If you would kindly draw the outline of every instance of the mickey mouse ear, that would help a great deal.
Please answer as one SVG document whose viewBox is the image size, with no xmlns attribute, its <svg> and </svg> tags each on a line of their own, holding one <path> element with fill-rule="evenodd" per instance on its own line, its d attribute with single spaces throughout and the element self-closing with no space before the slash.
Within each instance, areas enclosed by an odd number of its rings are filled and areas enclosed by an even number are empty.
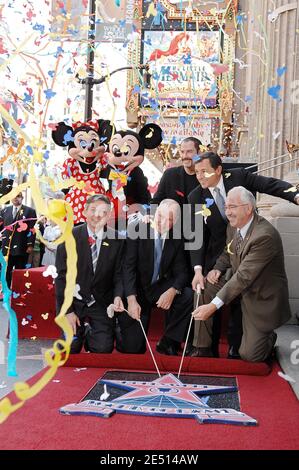
<svg viewBox="0 0 299 470">
<path fill-rule="evenodd" d="M 163 139 L 162 136 L 162 130 L 159 125 L 152 123 L 148 123 L 150 124 L 147 124 L 140 130 L 139 135 L 143 142 L 145 148 L 148 149 L 154 149 L 159 146 Z"/>
<path fill-rule="evenodd" d="M 111 139 L 112 135 L 115 131 L 115 126 L 108 120 L 99 119 L 97 122 L 98 122 L 99 128 L 98 132 L 102 139 L 102 143 L 103 143 L 108 145 Z"/>
</svg>

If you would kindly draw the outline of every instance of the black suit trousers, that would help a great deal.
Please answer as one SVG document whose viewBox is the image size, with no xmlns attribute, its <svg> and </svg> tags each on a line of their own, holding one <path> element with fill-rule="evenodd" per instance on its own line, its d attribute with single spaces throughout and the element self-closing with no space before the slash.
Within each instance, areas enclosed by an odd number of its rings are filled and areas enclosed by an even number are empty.
<svg viewBox="0 0 299 470">
<path fill-rule="evenodd" d="M 170 309 L 165 312 L 165 321 L 164 336 L 165 336 L 175 341 L 180 342 L 184 341 L 186 336 L 187 330 L 193 309 L 193 292 L 191 288 L 185 287 L 180 294 L 176 295 Z M 155 306 L 160 296 L 173 285 L 173 279 L 163 279 L 150 286 L 149 288 L 138 294 L 137 299 L 141 307 L 144 319 L 143 322 L 147 331 L 149 323 L 151 309 Z"/>
<path fill-rule="evenodd" d="M 120 352 L 127 353 L 134 353 L 136 354 L 145 352 L 145 350 L 142 331 L 138 322 L 130 317 L 124 312 L 115 314 L 114 318 L 109 318 L 107 314 L 107 307 L 98 303 L 96 303 L 89 307 L 85 306 L 79 316 L 81 326 L 77 328 L 77 332 L 73 339 L 71 347 L 71 353 L 79 353 L 84 345 L 85 349 L 94 353 L 112 353 L 114 346 L 114 342 L 116 339 L 116 347 Z"/>
<path fill-rule="evenodd" d="M 11 286 L 12 276 L 12 272 L 14 268 L 17 269 L 25 269 L 28 259 L 29 254 L 24 254 L 26 255 L 9 255 L 8 260 L 6 274 L 6 281 L 9 288 Z"/>
</svg>

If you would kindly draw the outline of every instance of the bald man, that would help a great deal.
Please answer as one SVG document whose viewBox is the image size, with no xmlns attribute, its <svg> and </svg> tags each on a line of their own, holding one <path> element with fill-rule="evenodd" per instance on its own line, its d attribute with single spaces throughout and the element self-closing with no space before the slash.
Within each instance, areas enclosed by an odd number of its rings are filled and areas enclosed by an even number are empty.
<svg viewBox="0 0 299 470">
<path fill-rule="evenodd" d="M 165 310 L 165 332 L 155 348 L 162 354 L 171 355 L 177 355 L 182 341 L 184 341 L 193 306 L 193 298 L 192 289 L 186 287 L 188 283 L 188 270 L 186 254 L 184 250 L 184 246 L 179 227 L 180 204 L 171 199 L 166 199 L 161 202 L 156 211 L 153 221 L 141 222 L 136 225 L 129 225 L 129 232 L 126 247 L 124 262 L 124 288 L 128 303 L 128 312 L 134 319 L 141 319 L 147 331 L 151 310 L 155 306 Z"/>
</svg>

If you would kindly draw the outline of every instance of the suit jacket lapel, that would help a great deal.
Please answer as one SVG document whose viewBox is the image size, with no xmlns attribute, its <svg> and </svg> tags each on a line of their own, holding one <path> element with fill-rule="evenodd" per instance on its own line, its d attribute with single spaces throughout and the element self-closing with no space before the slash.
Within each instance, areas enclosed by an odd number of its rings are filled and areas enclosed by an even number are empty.
<svg viewBox="0 0 299 470">
<path fill-rule="evenodd" d="M 172 230 L 165 240 L 163 249 L 159 273 L 162 274 L 168 270 L 168 265 L 170 261 L 173 257 L 173 252 L 175 248 L 174 240 L 172 238 L 173 235 Z"/>
<path fill-rule="evenodd" d="M 233 176 L 230 172 L 226 171 L 224 172 L 223 173 L 223 183 L 225 188 L 226 194 L 227 196 L 227 194 L 232 188 L 236 186 L 235 182 L 234 181 Z"/>
</svg>

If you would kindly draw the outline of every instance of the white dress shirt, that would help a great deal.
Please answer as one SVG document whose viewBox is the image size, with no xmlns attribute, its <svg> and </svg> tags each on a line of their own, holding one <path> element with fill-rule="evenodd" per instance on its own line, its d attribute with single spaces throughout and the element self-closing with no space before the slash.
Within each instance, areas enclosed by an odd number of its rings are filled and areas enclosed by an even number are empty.
<svg viewBox="0 0 299 470">
<path fill-rule="evenodd" d="M 95 233 L 91 231 L 91 230 L 87 225 L 87 229 L 89 237 L 95 238 L 94 237 L 95 234 L 97 238 L 96 240 L 97 250 L 98 256 L 100 251 L 103 237 L 104 231 L 104 229 L 103 228 L 99 230 L 99 231 Z"/>
<path fill-rule="evenodd" d="M 208 188 L 210 192 L 214 199 L 216 197 L 216 193 L 214 191 L 215 188 L 218 187 L 220 191 L 220 193 L 224 199 L 225 202 L 227 197 L 226 193 L 225 186 L 224 187 L 223 175 L 221 175 L 220 179 L 217 185 L 213 187 L 208 187 Z"/>
</svg>

